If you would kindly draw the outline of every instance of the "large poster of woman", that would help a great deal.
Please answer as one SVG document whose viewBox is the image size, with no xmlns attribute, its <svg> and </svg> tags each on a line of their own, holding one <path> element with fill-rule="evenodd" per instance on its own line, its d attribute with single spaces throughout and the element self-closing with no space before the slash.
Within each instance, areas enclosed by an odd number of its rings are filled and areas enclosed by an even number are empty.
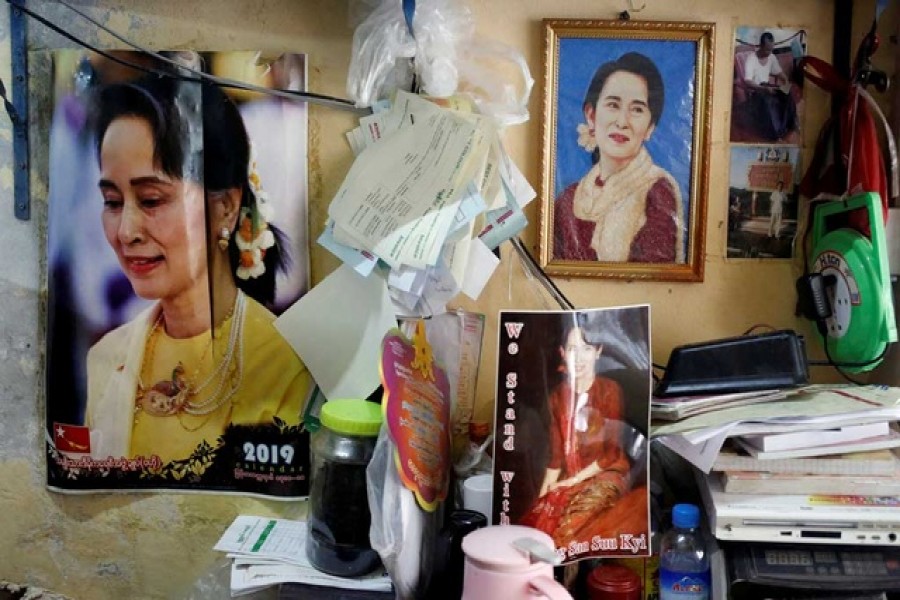
<svg viewBox="0 0 900 600">
<path fill-rule="evenodd" d="M 495 425 L 493 523 L 522 524 L 541 529 L 553 537 L 559 556 L 567 562 L 598 556 L 649 556 L 648 445 L 649 409 L 651 384 L 648 306 L 568 311 L 528 312 L 501 312 Z"/>
<path fill-rule="evenodd" d="M 306 200 L 306 107 L 200 81 L 176 65 L 183 65 L 259 85 L 300 90 L 305 88 L 305 58 L 301 55 L 284 55 L 267 60 L 256 53 L 172 53 L 176 66 L 134 53 L 118 53 L 116 61 L 80 51 L 66 51 L 54 55 L 56 102 L 51 128 L 48 236 L 48 339 L 47 390 L 48 486 L 61 491 L 169 489 L 183 491 L 223 491 L 293 497 L 307 495 L 308 443 L 300 417 L 314 385 L 307 368 L 273 326 L 274 316 L 299 298 L 308 288 Z"/>
</svg>

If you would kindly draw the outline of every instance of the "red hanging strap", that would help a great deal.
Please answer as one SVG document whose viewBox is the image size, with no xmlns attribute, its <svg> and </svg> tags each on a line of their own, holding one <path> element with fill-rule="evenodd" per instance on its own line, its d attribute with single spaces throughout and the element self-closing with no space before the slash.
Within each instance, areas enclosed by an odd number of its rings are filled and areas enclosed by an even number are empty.
<svg viewBox="0 0 900 600">
<path fill-rule="evenodd" d="M 829 63 L 815 56 L 805 56 L 800 59 L 799 64 L 805 78 L 824 90 L 833 94 L 837 94 L 846 95 L 849 88 L 849 81 L 844 77 Z"/>
</svg>

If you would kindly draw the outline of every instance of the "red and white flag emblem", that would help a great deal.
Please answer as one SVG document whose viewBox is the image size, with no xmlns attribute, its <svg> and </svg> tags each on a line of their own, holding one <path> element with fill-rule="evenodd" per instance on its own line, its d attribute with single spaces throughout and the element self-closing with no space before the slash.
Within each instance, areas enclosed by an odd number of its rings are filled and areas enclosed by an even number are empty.
<svg viewBox="0 0 900 600">
<path fill-rule="evenodd" d="M 90 429 L 86 426 L 54 423 L 53 427 L 54 435 L 54 442 L 56 449 L 62 452 L 79 453 L 90 453 Z"/>
</svg>

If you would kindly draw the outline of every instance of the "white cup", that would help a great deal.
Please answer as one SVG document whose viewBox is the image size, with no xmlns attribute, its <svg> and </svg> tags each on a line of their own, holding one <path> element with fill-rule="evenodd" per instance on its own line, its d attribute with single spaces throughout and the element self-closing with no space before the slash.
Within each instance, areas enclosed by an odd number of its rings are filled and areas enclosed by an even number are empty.
<svg viewBox="0 0 900 600">
<path fill-rule="evenodd" d="M 488 521 L 488 525 L 492 525 L 492 506 L 493 478 L 491 474 L 474 475 L 464 480 L 463 485 L 463 505 L 465 509 L 476 511 L 485 515 Z"/>
</svg>

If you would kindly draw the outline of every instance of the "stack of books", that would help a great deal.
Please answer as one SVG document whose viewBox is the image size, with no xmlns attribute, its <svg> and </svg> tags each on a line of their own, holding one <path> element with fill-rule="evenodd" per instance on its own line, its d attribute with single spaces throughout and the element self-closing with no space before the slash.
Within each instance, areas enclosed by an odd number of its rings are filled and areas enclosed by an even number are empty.
<svg viewBox="0 0 900 600">
<path fill-rule="evenodd" d="M 727 493 L 746 494 L 872 495 L 887 496 L 900 495 L 900 435 L 894 422 L 876 422 L 825 429 L 737 436 L 723 447 L 712 466 L 712 470 L 722 472 L 723 491 Z"/>
</svg>

